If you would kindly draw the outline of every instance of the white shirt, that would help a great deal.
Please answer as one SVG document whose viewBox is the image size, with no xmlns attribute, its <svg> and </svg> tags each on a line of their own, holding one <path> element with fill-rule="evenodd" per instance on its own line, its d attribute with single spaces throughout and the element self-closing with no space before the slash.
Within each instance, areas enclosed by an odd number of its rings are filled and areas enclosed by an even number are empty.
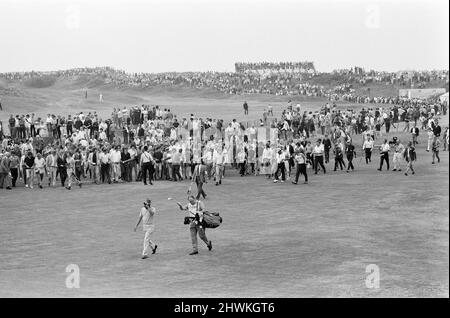
<svg viewBox="0 0 450 318">
<path fill-rule="evenodd" d="M 101 152 L 98 157 L 98 158 L 102 164 L 107 164 L 109 161 L 109 154 L 108 154 Z"/>
<path fill-rule="evenodd" d="M 299 164 L 306 164 L 306 156 L 303 154 L 301 153 L 295 156 L 296 163 L 297 162 Z"/>
<path fill-rule="evenodd" d="M 374 144 L 373 140 L 366 140 L 363 145 L 363 149 L 373 149 Z"/>
<path fill-rule="evenodd" d="M 214 164 L 219 165 L 220 165 L 224 163 L 224 157 L 223 153 L 218 153 L 220 152 L 215 151 L 213 155 L 213 160 Z"/>
<path fill-rule="evenodd" d="M 140 212 L 140 216 L 142 217 L 143 230 L 146 231 L 151 230 L 154 226 L 154 215 L 156 211 L 157 210 L 153 207 L 150 207 L 150 209 L 148 209 L 144 207 L 143 206 Z"/>
<path fill-rule="evenodd" d="M 390 150 L 390 146 L 387 142 L 386 144 L 381 145 L 380 150 L 382 152 L 388 152 Z"/>
<path fill-rule="evenodd" d="M 282 163 L 285 158 L 285 155 L 282 151 L 281 154 L 277 153 L 276 156 L 276 158 L 277 164 Z"/>
<path fill-rule="evenodd" d="M 34 161 L 35 167 L 35 169 L 39 171 L 39 173 L 43 173 L 45 168 L 45 161 L 43 157 L 40 158 L 40 159 L 36 157 Z"/>
<path fill-rule="evenodd" d="M 115 150 L 111 150 L 110 157 L 110 158 L 113 163 L 120 163 L 121 159 L 121 155 L 120 151 Z"/>
<path fill-rule="evenodd" d="M 324 145 L 322 144 L 318 145 L 318 146 L 316 145 L 313 149 L 313 154 L 319 155 L 323 155 L 324 153 Z"/>
<path fill-rule="evenodd" d="M 151 154 L 148 152 L 146 151 L 141 154 L 141 161 L 142 163 L 146 163 L 151 162 L 152 158 Z"/>
<path fill-rule="evenodd" d="M 270 148 L 265 148 L 263 152 L 262 159 L 267 159 L 271 160 L 273 156 L 273 150 Z"/>
</svg>

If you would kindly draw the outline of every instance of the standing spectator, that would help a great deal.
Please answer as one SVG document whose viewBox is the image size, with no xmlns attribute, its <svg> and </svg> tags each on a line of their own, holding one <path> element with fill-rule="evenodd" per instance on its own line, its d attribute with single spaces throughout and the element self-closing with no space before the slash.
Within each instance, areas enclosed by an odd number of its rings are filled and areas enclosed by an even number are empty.
<svg viewBox="0 0 450 318">
<path fill-rule="evenodd" d="M 243 105 L 244 111 L 244 115 L 248 115 L 248 105 L 246 101 L 245 101 Z"/>
<path fill-rule="evenodd" d="M 20 159 L 17 155 L 17 154 L 13 152 L 11 155 L 10 160 L 10 169 L 12 180 L 12 187 L 16 187 L 16 183 L 19 175 L 19 171 Z"/>
<path fill-rule="evenodd" d="M 4 189 L 3 188 L 5 184 L 7 190 L 11 190 L 11 183 L 10 162 L 10 154 L 11 153 L 7 152 L 5 154 L 1 155 L 0 156 L 0 189 Z"/>
<path fill-rule="evenodd" d="M 153 163 L 154 161 L 151 154 L 148 151 L 148 147 L 144 145 L 143 153 L 141 154 L 140 163 L 142 173 L 142 177 L 144 185 L 147 185 L 147 174 L 148 172 L 149 181 L 150 185 L 153 185 L 153 172 L 154 174 Z"/>
</svg>

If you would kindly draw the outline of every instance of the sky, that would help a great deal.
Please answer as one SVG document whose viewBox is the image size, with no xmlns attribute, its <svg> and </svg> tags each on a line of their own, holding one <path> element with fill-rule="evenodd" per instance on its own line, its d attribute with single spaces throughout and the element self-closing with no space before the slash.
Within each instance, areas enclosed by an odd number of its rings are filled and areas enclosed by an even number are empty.
<svg viewBox="0 0 450 318">
<path fill-rule="evenodd" d="M 84 0 L 80 1 L 58 0 L 0 0 L 0 72 L 40 70 L 46 71 L 88 66 L 110 66 L 129 72 L 204 71 L 234 71 L 234 63 L 238 61 L 251 62 L 312 61 L 318 71 L 324 72 L 356 66 L 383 71 L 449 69 L 449 0 L 276 0 L 148 0 Z"/>
</svg>

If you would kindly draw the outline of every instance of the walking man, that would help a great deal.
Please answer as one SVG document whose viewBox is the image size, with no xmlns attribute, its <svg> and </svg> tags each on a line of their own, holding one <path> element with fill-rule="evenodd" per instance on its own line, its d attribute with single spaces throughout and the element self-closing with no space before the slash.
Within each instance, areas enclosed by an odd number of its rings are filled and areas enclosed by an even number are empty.
<svg viewBox="0 0 450 318">
<path fill-rule="evenodd" d="M 190 195 L 188 199 L 189 203 L 185 206 L 178 202 L 177 203 L 181 211 L 189 211 L 189 215 L 188 217 L 191 237 L 193 250 L 189 255 L 194 255 L 198 254 L 198 244 L 197 233 L 200 238 L 207 246 L 209 251 L 213 250 L 212 249 L 212 242 L 207 239 L 205 232 L 205 230 L 202 225 L 203 215 L 203 211 L 205 210 L 205 206 L 203 202 L 196 200 L 194 196 Z"/>
<path fill-rule="evenodd" d="M 345 164 L 343 158 L 343 149 L 342 149 L 340 144 L 336 143 L 335 146 L 334 150 L 335 156 L 335 164 L 334 171 L 336 171 L 339 165 L 342 171 L 345 166 Z"/>
<path fill-rule="evenodd" d="M 395 141 L 393 159 L 394 167 L 393 171 L 401 171 L 401 168 L 400 164 L 402 160 L 403 156 L 403 152 L 405 149 L 404 147 L 398 139 L 397 141 L 397 137 L 393 137 L 394 141 Z"/>
<path fill-rule="evenodd" d="M 297 185 L 300 174 L 304 174 L 304 184 L 308 184 L 308 177 L 306 167 L 306 156 L 303 149 L 302 148 L 297 150 L 296 151 L 295 156 L 295 160 L 297 164 L 297 168 L 296 172 L 295 181 L 291 182 Z"/>
<path fill-rule="evenodd" d="M 419 131 L 420 131 L 416 124 L 416 122 L 413 127 L 410 131 L 411 133 L 413 145 L 415 148 L 415 146 L 418 142 L 417 139 L 419 135 Z"/>
<path fill-rule="evenodd" d="M 140 164 L 142 172 L 142 177 L 144 185 L 147 185 L 147 172 L 149 175 L 149 181 L 150 185 L 153 185 L 152 181 L 153 179 L 153 172 L 154 174 L 153 167 L 153 160 L 152 156 L 148 151 L 148 147 L 144 145 L 144 150 L 140 158 Z"/>
<path fill-rule="evenodd" d="M 354 171 L 354 166 L 352 162 L 354 157 L 356 157 L 355 147 L 354 146 L 351 141 L 347 141 L 347 144 L 345 152 L 346 152 L 346 156 L 348 161 L 347 166 L 347 174 L 351 168 L 352 171 Z"/>
<path fill-rule="evenodd" d="M 323 143 L 322 145 L 321 139 L 318 139 L 316 143 L 316 145 L 313 149 L 314 166 L 315 170 L 315 174 L 317 174 L 319 166 L 319 165 L 322 167 L 324 174 L 326 173 L 326 169 L 324 165 L 324 156 L 325 148 Z"/>
<path fill-rule="evenodd" d="M 385 161 L 387 166 L 387 170 L 389 170 L 390 166 L 389 165 L 389 156 L 390 146 L 387 139 L 385 139 L 383 144 L 380 147 L 380 165 L 378 169 L 380 171 L 382 171 L 383 162 Z"/>
<path fill-rule="evenodd" d="M 151 206 L 152 201 L 148 198 L 144 203 L 141 209 L 138 220 L 134 229 L 135 233 L 142 220 L 143 231 L 145 232 L 144 237 L 143 250 L 142 255 L 142 259 L 148 258 L 149 249 L 151 248 L 152 254 L 156 254 L 157 245 L 151 240 L 151 236 L 155 229 L 154 220 L 154 216 L 156 212 L 155 208 Z"/>
<path fill-rule="evenodd" d="M 216 186 L 217 186 L 222 183 L 223 169 L 224 162 L 225 160 L 223 152 L 221 146 L 218 146 L 214 152 L 213 157 L 213 164 L 215 168 L 215 176 Z"/>
<path fill-rule="evenodd" d="M 413 166 L 413 161 L 417 160 L 416 159 L 416 156 L 415 149 L 412 142 L 410 141 L 407 146 L 407 147 L 404 152 L 404 156 L 405 160 L 407 163 L 407 167 L 405 172 L 405 176 L 408 176 L 408 172 L 411 170 L 413 175 L 415 172 Z"/>
<path fill-rule="evenodd" d="M 66 162 L 68 183 L 66 189 L 71 190 L 71 186 L 74 178 L 81 189 L 82 185 L 82 184 L 80 180 L 76 177 L 75 172 L 75 160 L 70 152 L 67 153 Z"/>
<path fill-rule="evenodd" d="M 57 160 L 56 151 L 54 148 L 46 158 L 46 164 L 48 176 L 48 185 L 50 188 L 51 184 L 54 188 L 56 184 L 56 177 L 58 165 L 57 167 Z"/>
<path fill-rule="evenodd" d="M 372 161 L 371 160 L 372 151 L 374 146 L 374 143 L 370 135 L 368 134 L 366 139 L 363 144 L 363 149 L 365 153 L 365 157 L 366 163 L 367 164 Z"/>
<path fill-rule="evenodd" d="M 3 155 L 3 158 L 0 154 L 0 189 L 3 189 L 5 183 L 7 190 L 11 190 L 11 180 L 10 165 L 11 161 L 10 158 L 10 154 L 11 153 L 7 152 Z"/>
<path fill-rule="evenodd" d="M 435 164 L 435 158 L 437 158 L 438 163 L 440 163 L 440 159 L 439 155 L 440 145 L 441 144 L 440 140 L 436 138 L 432 144 L 432 164 Z"/>
<path fill-rule="evenodd" d="M 195 181 L 195 182 L 197 186 L 197 194 L 196 199 L 199 200 L 201 195 L 202 195 L 205 200 L 206 198 L 206 194 L 203 189 L 203 184 L 207 183 L 206 178 L 207 173 L 206 164 L 205 166 L 202 158 L 201 162 L 195 168 L 192 179 L 193 180 L 191 184 Z"/>
</svg>

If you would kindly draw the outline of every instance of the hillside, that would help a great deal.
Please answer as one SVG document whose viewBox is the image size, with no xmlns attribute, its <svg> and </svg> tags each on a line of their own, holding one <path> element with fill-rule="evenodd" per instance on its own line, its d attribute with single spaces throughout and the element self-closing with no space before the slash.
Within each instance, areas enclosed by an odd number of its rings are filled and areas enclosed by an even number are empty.
<svg viewBox="0 0 450 318">
<path fill-rule="evenodd" d="M 269 104 L 276 107 L 286 104 L 289 99 L 295 104 L 299 103 L 307 109 L 316 109 L 326 103 L 327 99 L 323 97 L 291 96 L 280 96 L 264 94 L 244 94 L 240 95 L 223 93 L 211 87 L 194 88 L 181 84 L 168 84 L 153 86 L 145 88 L 135 87 L 131 88 L 126 85 L 119 86 L 111 84 L 107 77 L 101 74 L 71 76 L 46 76 L 24 80 L 12 80 L 0 79 L 0 96 L 4 110 L 0 114 L 0 120 L 5 122 L 10 114 L 18 114 L 35 113 L 42 117 L 48 113 L 65 115 L 80 111 L 96 111 L 103 116 L 108 116 L 114 107 L 132 106 L 144 104 L 157 105 L 175 110 L 178 114 L 183 115 L 193 112 L 205 117 L 214 117 L 217 112 L 225 118 L 234 118 L 240 114 L 243 101 L 247 99 L 252 111 L 257 109 L 258 113 L 251 112 L 249 119 L 256 119 Z M 357 94 L 376 96 L 394 96 L 398 94 L 398 89 L 404 87 L 379 83 L 371 83 L 367 85 L 352 84 Z M 314 85 L 323 85 L 328 89 L 345 83 L 345 77 L 332 74 L 319 74 L 307 83 Z M 428 87 L 443 87 L 443 82 L 428 83 Z M 99 94 L 103 94 L 104 102 L 99 103 Z M 347 107 L 348 103 L 337 103 Z M 87 89 L 88 99 L 84 98 Z"/>
</svg>

